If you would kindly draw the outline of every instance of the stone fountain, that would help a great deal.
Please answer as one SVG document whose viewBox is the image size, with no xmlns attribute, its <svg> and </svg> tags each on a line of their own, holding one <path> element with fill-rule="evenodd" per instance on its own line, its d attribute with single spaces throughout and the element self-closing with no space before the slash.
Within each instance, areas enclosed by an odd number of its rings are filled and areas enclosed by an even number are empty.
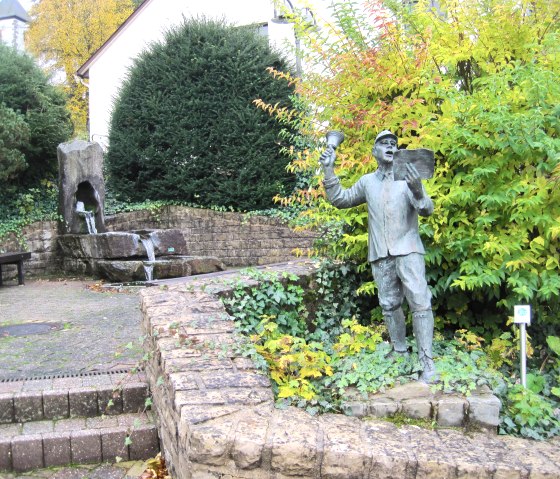
<svg viewBox="0 0 560 479">
<path fill-rule="evenodd" d="M 87 274 L 117 282 L 146 281 L 206 273 L 223 270 L 225 266 L 218 258 L 189 256 L 185 239 L 181 230 L 175 229 L 146 229 L 127 232 L 107 231 L 104 214 L 105 189 L 102 172 L 103 162 L 103 153 L 99 144 L 76 140 L 71 142 L 62 144 L 58 147 L 59 177 L 59 212 L 60 216 L 58 244 L 62 252 L 62 267 L 65 272 L 72 274 Z"/>
</svg>

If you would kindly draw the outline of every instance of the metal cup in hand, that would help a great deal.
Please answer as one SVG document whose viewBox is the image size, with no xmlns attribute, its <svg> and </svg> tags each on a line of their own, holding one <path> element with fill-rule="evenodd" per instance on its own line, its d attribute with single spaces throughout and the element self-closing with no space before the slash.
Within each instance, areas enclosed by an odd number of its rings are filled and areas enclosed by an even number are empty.
<svg viewBox="0 0 560 479">
<path fill-rule="evenodd" d="M 327 147 L 327 151 L 330 146 L 334 150 L 342 143 L 344 139 L 344 135 L 342 132 L 333 130 L 326 133 Z M 316 176 L 320 173 L 320 167 L 319 167 L 316 172 Z"/>
<path fill-rule="evenodd" d="M 335 150 L 344 140 L 344 135 L 342 132 L 338 131 L 330 131 L 326 133 L 327 146 L 332 146 Z"/>
</svg>

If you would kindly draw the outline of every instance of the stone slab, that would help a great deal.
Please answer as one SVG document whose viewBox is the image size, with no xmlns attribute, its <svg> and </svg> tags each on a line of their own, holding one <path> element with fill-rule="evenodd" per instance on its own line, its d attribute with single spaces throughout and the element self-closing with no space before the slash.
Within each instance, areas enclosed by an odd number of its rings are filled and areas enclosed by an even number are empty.
<svg viewBox="0 0 560 479">
<path fill-rule="evenodd" d="M 13 438 L 11 446 L 12 450 L 12 461 L 13 469 L 17 472 L 22 472 L 44 467 L 43 458 L 43 443 L 41 435 L 36 435 L 34 436 L 20 436 Z"/>
<path fill-rule="evenodd" d="M 0 393 L 0 424 L 10 423 L 15 420 L 14 412 L 14 408 L 13 393 Z"/>
<path fill-rule="evenodd" d="M 472 425 L 485 428 L 496 428 L 499 424 L 499 415 L 501 407 L 501 402 L 497 397 L 491 394 L 480 394 L 467 397 L 468 405 L 468 413 L 469 423 Z"/>
<path fill-rule="evenodd" d="M 84 431 L 73 431 L 70 438 L 71 444 L 71 448 L 72 462 L 78 464 L 98 463 L 102 461 L 101 438 L 99 430 L 86 430 Z"/>
<path fill-rule="evenodd" d="M 156 426 L 144 425 L 132 429 L 129 436 L 131 441 L 129 448 L 130 460 L 145 460 L 154 457 L 159 451 L 159 441 Z"/>
<path fill-rule="evenodd" d="M 22 392 L 14 395 L 14 418 L 16 422 L 21 422 L 38 421 L 43 419 L 43 411 L 42 392 L 38 391 L 33 391 L 31 392 Z"/>
<path fill-rule="evenodd" d="M 0 434 L 0 471 L 5 471 L 12 470 L 12 456 L 11 437 L 7 437 Z"/>
<path fill-rule="evenodd" d="M 69 399 L 68 394 L 63 391 L 51 390 L 43 391 L 43 410 L 45 419 L 61 419 L 69 417 Z"/>
<path fill-rule="evenodd" d="M 123 413 L 123 399 L 120 391 L 116 390 L 98 390 L 97 395 L 98 405 L 100 414 L 111 415 L 117 415 Z"/>
<path fill-rule="evenodd" d="M 128 436 L 127 431 L 122 428 L 115 427 L 117 428 L 108 428 L 101 431 L 102 457 L 103 461 L 113 463 L 117 462 L 117 458 L 121 458 L 121 460 L 127 461 L 130 459 L 129 452 L 129 448 L 126 444 L 126 439 Z"/>
<path fill-rule="evenodd" d="M 125 413 L 137 413 L 143 411 L 145 407 L 145 402 L 148 395 L 148 388 L 146 382 L 135 382 L 131 383 L 124 383 L 122 390 L 122 411 Z"/>
<path fill-rule="evenodd" d="M 69 413 L 70 417 L 90 417 L 97 416 L 98 412 L 98 407 L 97 392 L 95 389 L 87 387 L 80 388 L 74 388 L 69 390 Z"/>
<path fill-rule="evenodd" d="M 61 466 L 70 464 L 72 461 L 71 450 L 70 435 L 67 433 L 51 433 L 42 435 L 43 439 L 44 461 L 45 467 Z"/>
</svg>

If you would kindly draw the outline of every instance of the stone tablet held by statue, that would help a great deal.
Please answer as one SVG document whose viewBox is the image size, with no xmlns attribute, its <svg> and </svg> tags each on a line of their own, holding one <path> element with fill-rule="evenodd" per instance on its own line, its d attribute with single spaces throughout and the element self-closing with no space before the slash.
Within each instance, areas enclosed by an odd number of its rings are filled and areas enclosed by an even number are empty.
<svg viewBox="0 0 560 479">
<path fill-rule="evenodd" d="M 422 148 L 418 149 L 408 150 L 405 149 L 396 151 L 394 155 L 393 166 L 393 172 L 394 180 L 399 181 L 405 180 L 405 177 L 407 172 L 406 165 L 409 164 L 414 165 L 418 172 L 421 179 L 428 179 L 433 177 L 434 173 L 434 151 L 427 149 Z"/>
</svg>

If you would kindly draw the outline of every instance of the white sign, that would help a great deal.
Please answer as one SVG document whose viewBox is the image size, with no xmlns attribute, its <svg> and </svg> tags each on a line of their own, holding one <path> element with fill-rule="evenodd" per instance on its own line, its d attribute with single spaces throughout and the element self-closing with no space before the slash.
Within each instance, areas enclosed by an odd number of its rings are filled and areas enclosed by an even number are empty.
<svg viewBox="0 0 560 479">
<path fill-rule="evenodd" d="M 531 309 L 530 305 L 515 305 L 514 308 L 514 323 L 519 324 L 526 324 L 530 325 L 531 317 Z"/>
</svg>

